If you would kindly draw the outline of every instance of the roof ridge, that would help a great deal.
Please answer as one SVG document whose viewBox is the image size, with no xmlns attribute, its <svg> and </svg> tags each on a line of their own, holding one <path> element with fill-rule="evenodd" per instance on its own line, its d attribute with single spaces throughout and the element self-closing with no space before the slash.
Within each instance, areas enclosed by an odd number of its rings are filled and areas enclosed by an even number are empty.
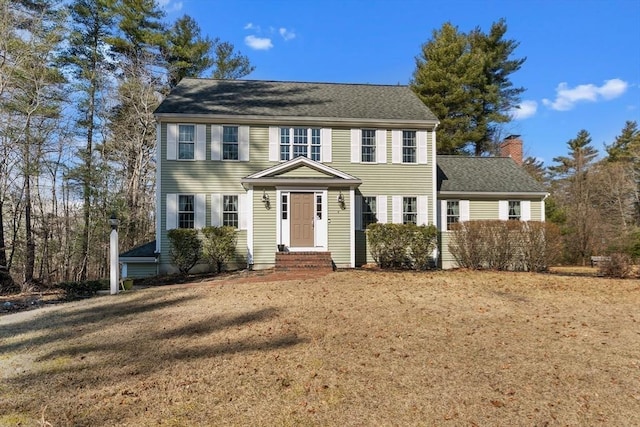
<svg viewBox="0 0 640 427">
<path fill-rule="evenodd" d="M 207 81 L 218 82 L 228 82 L 232 83 L 249 82 L 274 83 L 284 83 L 307 84 L 336 85 L 365 86 L 390 87 L 394 87 L 409 88 L 409 85 L 393 84 L 369 83 L 334 82 L 307 81 L 285 80 L 274 80 L 252 79 L 219 79 L 203 77 L 185 77 L 180 81 L 187 80 Z"/>
</svg>

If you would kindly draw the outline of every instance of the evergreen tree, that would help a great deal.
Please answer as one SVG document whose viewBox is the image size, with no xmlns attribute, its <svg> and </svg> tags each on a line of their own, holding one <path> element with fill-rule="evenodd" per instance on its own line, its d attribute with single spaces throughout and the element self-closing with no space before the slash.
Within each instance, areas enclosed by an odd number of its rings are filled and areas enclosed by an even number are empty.
<svg viewBox="0 0 640 427">
<path fill-rule="evenodd" d="M 214 62 L 210 55 L 212 49 L 217 40 L 213 41 L 207 37 L 202 38 L 200 29 L 195 20 L 185 14 L 184 16 L 176 21 L 169 32 L 167 44 L 163 48 L 163 55 L 166 61 L 169 72 L 169 88 L 173 88 L 185 77 L 196 77 L 201 75 L 201 73 L 212 66 Z"/>
<path fill-rule="evenodd" d="M 234 50 L 234 46 L 228 42 L 216 42 L 214 50 L 214 69 L 212 77 L 216 79 L 239 79 L 248 75 L 255 70 L 255 66 L 251 65 L 249 59 L 239 52 L 235 53 Z"/>
<path fill-rule="evenodd" d="M 468 34 L 461 32 L 449 22 L 444 24 L 440 30 L 434 31 L 430 40 L 422 46 L 421 55 L 416 58 L 416 66 L 411 83 L 412 88 L 427 106 L 431 109 L 441 122 L 438 131 L 438 154 L 472 153 L 479 156 L 490 150 L 496 131 L 496 125 L 511 120 L 507 112 L 518 104 L 523 88 L 514 88 L 509 76 L 521 67 L 526 59 L 510 59 L 518 45 L 516 41 L 504 39 L 507 28 L 505 21 L 501 20 L 493 24 L 488 35 L 477 28 Z"/>
</svg>

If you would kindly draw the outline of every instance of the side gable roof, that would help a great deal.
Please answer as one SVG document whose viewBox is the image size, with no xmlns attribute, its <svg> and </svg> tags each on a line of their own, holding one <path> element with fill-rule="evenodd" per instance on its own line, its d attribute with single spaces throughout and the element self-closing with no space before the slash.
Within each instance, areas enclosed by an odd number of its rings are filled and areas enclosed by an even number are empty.
<svg viewBox="0 0 640 427">
<path fill-rule="evenodd" d="M 175 87 L 155 111 L 156 116 L 181 114 L 188 115 L 216 115 L 236 117 L 280 117 L 346 120 L 389 120 L 427 122 L 434 124 L 438 122 L 437 118 L 411 90 L 408 86 L 294 82 L 243 80 L 224 80 L 185 78 Z"/>
<path fill-rule="evenodd" d="M 439 193 L 475 193 L 479 194 L 496 193 L 530 194 L 543 196 L 548 193 L 543 186 L 534 179 L 511 158 L 507 157 L 477 157 L 459 156 L 437 155 L 437 189 Z"/>
</svg>

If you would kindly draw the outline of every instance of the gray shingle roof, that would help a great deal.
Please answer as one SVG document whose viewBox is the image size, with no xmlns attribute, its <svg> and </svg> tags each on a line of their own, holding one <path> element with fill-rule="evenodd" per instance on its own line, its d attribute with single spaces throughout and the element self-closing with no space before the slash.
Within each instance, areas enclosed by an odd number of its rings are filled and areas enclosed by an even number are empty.
<svg viewBox="0 0 640 427">
<path fill-rule="evenodd" d="M 120 254 L 119 257 L 123 257 L 123 258 L 127 257 L 131 258 L 142 257 L 155 257 L 156 242 L 155 240 L 148 243 L 141 245 L 130 250 Z"/>
<path fill-rule="evenodd" d="M 475 192 L 482 193 L 488 192 L 505 193 L 546 193 L 545 188 L 509 157 L 478 157 L 437 155 L 438 191 L 460 192 L 471 193 Z"/>
<path fill-rule="evenodd" d="M 306 117 L 349 119 L 413 120 L 438 121 L 435 116 L 407 86 L 324 83 L 199 79 L 185 78 L 175 87 L 155 111 L 156 114 L 213 114 L 230 115 Z"/>
</svg>

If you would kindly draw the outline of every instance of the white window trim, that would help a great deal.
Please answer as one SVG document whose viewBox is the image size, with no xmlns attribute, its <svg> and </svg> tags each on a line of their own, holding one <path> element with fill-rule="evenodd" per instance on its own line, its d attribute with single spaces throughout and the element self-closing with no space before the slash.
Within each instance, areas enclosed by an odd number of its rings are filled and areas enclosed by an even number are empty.
<svg viewBox="0 0 640 427">
<path fill-rule="evenodd" d="M 307 141 L 306 145 L 307 149 L 307 158 L 318 162 L 323 162 L 325 153 L 323 137 L 331 135 L 326 131 L 323 132 L 323 128 L 317 127 L 295 126 L 290 127 L 282 126 L 277 126 L 277 161 L 284 162 L 294 159 L 293 155 L 294 151 L 294 146 L 299 144 L 294 144 L 294 129 L 305 129 L 307 133 Z M 289 159 L 281 159 L 280 146 L 281 148 L 281 129 L 289 129 Z M 319 154 L 320 158 L 317 160 L 312 159 L 312 137 L 313 133 L 312 130 L 318 130 L 319 132 L 320 143 L 319 148 Z M 272 130 L 270 129 L 270 161 L 272 157 L 272 147 L 271 140 L 273 136 L 271 134 Z"/>
<path fill-rule="evenodd" d="M 237 162 L 250 161 L 250 127 L 233 124 L 219 124 L 211 126 L 211 161 Z M 236 127 L 238 130 L 238 159 L 223 159 L 223 127 Z"/>
</svg>

